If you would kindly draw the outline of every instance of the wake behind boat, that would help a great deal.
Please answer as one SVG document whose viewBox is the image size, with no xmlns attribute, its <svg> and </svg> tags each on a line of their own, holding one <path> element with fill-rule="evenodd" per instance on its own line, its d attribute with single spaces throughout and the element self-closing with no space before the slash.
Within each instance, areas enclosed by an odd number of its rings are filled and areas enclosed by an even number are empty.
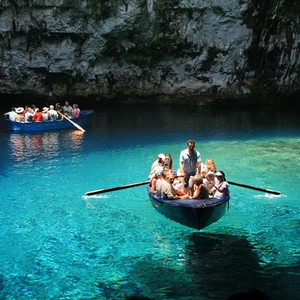
<svg viewBox="0 0 300 300">
<path fill-rule="evenodd" d="M 4 120 L 4 125 L 7 130 L 13 132 L 22 132 L 49 131 L 63 129 L 75 129 L 74 124 L 64 118 L 53 121 L 31 122 L 20 122 L 16 121 Z M 82 126 L 86 125 L 91 121 L 94 110 L 83 110 L 78 118 L 70 119 L 78 125 Z"/>
<path fill-rule="evenodd" d="M 230 197 L 229 195 L 221 199 L 212 198 L 204 199 L 178 199 L 170 200 L 162 199 L 159 195 L 151 193 L 151 188 L 149 185 L 147 189 L 150 200 L 152 205 L 155 210 L 163 215 L 168 218 L 181 224 L 198 230 L 202 229 L 219 220 L 226 212 L 229 208 L 229 203 Z"/>
</svg>

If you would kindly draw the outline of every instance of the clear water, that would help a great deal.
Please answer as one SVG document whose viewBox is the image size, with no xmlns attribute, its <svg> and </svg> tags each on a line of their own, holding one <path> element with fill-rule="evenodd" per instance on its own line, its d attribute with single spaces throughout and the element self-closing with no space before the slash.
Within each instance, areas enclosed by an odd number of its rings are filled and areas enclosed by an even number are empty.
<svg viewBox="0 0 300 300">
<path fill-rule="evenodd" d="M 278 110 L 268 107 L 260 111 L 250 110 L 156 107 L 118 107 L 96 109 L 92 127 L 86 128 L 86 133 L 71 130 L 34 134 L 9 134 L 1 129 L 0 140 L 1 157 L 0 164 L 1 189 L 0 194 L 0 299 L 125 299 L 128 295 L 138 294 L 157 299 L 221 299 L 238 290 L 249 288 L 259 288 L 272 299 L 300 299 L 300 238 L 299 169 L 300 129 L 299 112 Z M 144 186 L 88 197 L 84 196 L 87 191 L 145 181 L 152 163 L 160 152 L 171 153 L 176 168 L 180 151 L 185 148 L 187 139 L 194 139 L 203 159 L 212 158 L 216 161 L 218 169 L 225 171 L 228 180 L 235 182 L 281 191 L 281 195 L 277 196 L 231 185 L 230 210 L 221 220 L 199 232 L 171 221 L 156 212 L 151 206 Z"/>
</svg>

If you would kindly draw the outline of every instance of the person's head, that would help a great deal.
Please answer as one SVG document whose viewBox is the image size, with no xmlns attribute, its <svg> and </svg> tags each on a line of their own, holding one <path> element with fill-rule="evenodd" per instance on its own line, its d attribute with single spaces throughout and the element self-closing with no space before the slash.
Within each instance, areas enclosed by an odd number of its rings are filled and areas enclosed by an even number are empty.
<svg viewBox="0 0 300 300">
<path fill-rule="evenodd" d="M 187 142 L 187 146 L 188 150 L 190 153 L 194 150 L 195 146 L 195 141 L 191 140 L 188 140 Z"/>
<path fill-rule="evenodd" d="M 171 162 L 172 158 L 171 155 L 168 153 L 165 154 L 165 159 L 168 160 L 170 160 Z"/>
<path fill-rule="evenodd" d="M 213 171 L 208 171 L 206 175 L 206 178 L 210 181 L 214 180 L 214 177 L 215 175 Z"/>
<path fill-rule="evenodd" d="M 226 181 L 226 177 L 224 172 L 222 171 L 219 172 L 223 175 L 223 180 Z"/>
<path fill-rule="evenodd" d="M 170 172 L 163 170 L 161 173 L 161 179 L 162 179 L 166 180 L 167 174 Z"/>
<path fill-rule="evenodd" d="M 171 184 L 173 184 L 175 178 L 173 174 L 171 173 L 169 173 L 166 178 L 167 181 Z"/>
<path fill-rule="evenodd" d="M 214 160 L 210 158 L 208 158 L 205 163 L 206 166 L 208 170 L 215 172 L 217 171 L 216 165 Z"/>
<path fill-rule="evenodd" d="M 216 171 L 215 176 L 219 182 L 225 181 L 224 180 L 224 173 L 220 171 L 218 172 L 217 173 Z"/>
<path fill-rule="evenodd" d="M 198 174 L 197 176 L 196 174 L 193 178 L 195 184 L 199 186 L 199 185 L 203 183 L 203 177 L 202 176 Z"/>
<path fill-rule="evenodd" d="M 69 106 L 69 102 L 67 101 L 65 101 L 65 106 Z"/>
<path fill-rule="evenodd" d="M 156 179 L 161 178 L 161 171 L 157 171 L 155 174 L 155 177 L 158 178 Z"/>
<path fill-rule="evenodd" d="M 32 113 L 33 113 L 33 109 L 31 107 L 27 107 L 27 112 Z"/>
<path fill-rule="evenodd" d="M 12 111 L 16 112 L 14 111 L 16 111 L 16 107 L 12 107 L 11 110 Z"/>
<path fill-rule="evenodd" d="M 165 159 L 165 155 L 161 153 L 161 155 L 160 153 L 157 157 L 157 159 L 159 163 L 163 163 L 163 162 Z"/>
<path fill-rule="evenodd" d="M 53 96 L 53 92 L 51 91 L 49 91 L 48 95 L 52 97 Z"/>
<path fill-rule="evenodd" d="M 50 105 L 49 108 L 50 110 L 54 110 L 54 106 L 52 105 Z"/>
</svg>

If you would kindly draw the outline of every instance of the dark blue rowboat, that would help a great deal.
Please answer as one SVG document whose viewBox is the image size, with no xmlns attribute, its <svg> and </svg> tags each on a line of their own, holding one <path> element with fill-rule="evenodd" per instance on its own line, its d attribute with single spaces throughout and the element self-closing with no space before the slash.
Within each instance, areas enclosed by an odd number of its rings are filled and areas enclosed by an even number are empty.
<svg viewBox="0 0 300 300">
<path fill-rule="evenodd" d="M 9 131 L 14 132 L 24 132 L 45 131 L 49 131 L 61 129 L 77 129 L 72 122 L 73 122 L 80 126 L 88 125 L 92 121 L 93 110 L 85 110 L 81 112 L 80 117 L 75 119 L 71 119 L 71 122 L 63 118 L 55 121 L 32 122 L 19 122 L 7 120 L 4 121 L 4 125 Z"/>
<path fill-rule="evenodd" d="M 219 220 L 226 212 L 229 208 L 229 204 L 230 196 L 228 196 L 222 200 L 214 198 L 202 199 L 188 199 L 166 200 L 163 199 L 157 195 L 151 193 L 151 188 L 149 185 L 147 189 L 153 208 L 160 213 L 166 217 L 181 224 L 198 230 L 202 229 Z"/>
</svg>

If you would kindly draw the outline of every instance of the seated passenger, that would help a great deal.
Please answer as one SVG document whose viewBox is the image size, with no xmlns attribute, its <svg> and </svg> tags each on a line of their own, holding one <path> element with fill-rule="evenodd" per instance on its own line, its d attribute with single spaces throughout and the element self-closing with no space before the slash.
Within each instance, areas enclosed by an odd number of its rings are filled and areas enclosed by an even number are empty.
<svg viewBox="0 0 300 300">
<path fill-rule="evenodd" d="M 16 112 L 16 108 L 14 106 L 13 108 L 12 106 L 11 111 L 4 113 L 5 118 L 6 118 L 11 121 L 14 121 L 17 114 Z"/>
<path fill-rule="evenodd" d="M 230 194 L 228 186 L 229 186 L 228 182 L 226 180 L 224 172 L 220 171 L 216 173 L 215 174 L 216 179 L 217 177 L 216 183 L 213 188 L 214 194 L 214 198 L 221 199 L 222 199 L 226 196 L 229 196 Z"/>
<path fill-rule="evenodd" d="M 72 112 L 73 110 L 71 106 L 70 106 L 68 101 L 65 101 L 65 104 L 62 109 L 63 109 L 63 114 L 68 117 L 71 117 L 72 116 Z"/>
<path fill-rule="evenodd" d="M 164 169 L 169 171 L 172 172 L 173 172 L 173 163 L 171 155 L 168 153 L 166 154 L 165 155 L 165 161 L 164 159 L 163 165 Z"/>
<path fill-rule="evenodd" d="M 58 119 L 58 114 L 56 110 L 54 110 L 54 106 L 52 105 L 50 105 L 49 108 L 48 112 L 48 116 L 49 120 L 54 121 Z"/>
<path fill-rule="evenodd" d="M 183 191 L 185 190 L 184 183 L 183 179 L 184 177 L 183 173 L 179 170 L 177 171 L 177 175 L 174 181 L 173 185 L 175 189 L 179 189 Z"/>
<path fill-rule="evenodd" d="M 201 163 L 201 174 L 204 178 L 209 170 L 210 171 L 211 171 L 215 173 L 217 170 L 217 168 L 214 160 L 210 158 L 206 159 L 206 160 L 205 164 Z"/>
<path fill-rule="evenodd" d="M 210 171 L 208 171 L 205 178 L 203 179 L 203 183 L 207 186 L 209 193 L 209 194 L 212 198 L 214 190 L 213 188 L 215 184 L 215 176 L 214 172 Z"/>
<path fill-rule="evenodd" d="M 158 158 L 152 163 L 151 170 L 149 175 L 150 177 L 154 176 L 155 173 L 162 170 L 163 166 L 163 163 L 165 159 L 165 155 L 164 154 L 160 154 L 156 157 Z"/>
<path fill-rule="evenodd" d="M 23 107 L 18 107 L 16 110 L 16 115 L 14 121 L 21 122 L 25 122 L 25 118 L 24 109 Z"/>
<path fill-rule="evenodd" d="M 33 122 L 33 118 L 35 113 L 33 109 L 31 107 L 27 107 L 27 111 L 25 113 L 25 122 Z"/>
<path fill-rule="evenodd" d="M 166 180 L 163 185 L 162 187 L 162 191 L 161 196 L 163 199 L 173 200 L 178 199 L 189 199 L 189 197 L 187 194 L 179 195 L 176 192 L 176 191 L 172 185 L 174 181 L 174 176 L 172 173 L 168 173 Z"/>
<path fill-rule="evenodd" d="M 36 108 L 35 111 L 33 118 L 33 121 L 36 122 L 41 122 L 43 121 L 43 117 L 42 112 L 40 112 L 39 108 Z"/>
<path fill-rule="evenodd" d="M 157 195 L 161 196 L 162 187 L 166 179 L 167 175 L 168 174 L 164 171 L 163 171 L 159 174 L 162 174 L 159 176 L 161 177 L 157 179 L 156 184 L 156 191 Z"/>
<path fill-rule="evenodd" d="M 63 110 L 59 102 L 58 101 L 55 105 L 55 109 L 56 111 L 61 113 L 62 114 L 63 114 Z M 58 119 L 61 119 L 62 118 L 60 114 L 58 114 Z"/>
<path fill-rule="evenodd" d="M 42 113 L 43 119 L 43 121 L 48 121 L 49 119 L 48 111 L 49 109 L 47 107 L 43 107 Z"/>
<path fill-rule="evenodd" d="M 203 183 L 203 177 L 200 175 L 198 174 L 193 177 L 194 182 L 193 189 L 193 193 L 192 197 L 189 198 L 192 199 L 205 199 L 209 198 L 209 191 L 206 185 L 204 184 Z"/>
<path fill-rule="evenodd" d="M 160 180 L 161 176 L 161 172 L 156 172 L 154 176 L 152 178 L 150 183 L 151 187 L 151 191 L 154 195 L 155 194 L 157 193 L 156 186 L 157 186 L 156 184 L 159 178 Z"/>
<path fill-rule="evenodd" d="M 78 108 L 78 104 L 73 104 L 72 117 L 72 118 L 76 118 L 80 117 L 80 109 Z"/>
</svg>

